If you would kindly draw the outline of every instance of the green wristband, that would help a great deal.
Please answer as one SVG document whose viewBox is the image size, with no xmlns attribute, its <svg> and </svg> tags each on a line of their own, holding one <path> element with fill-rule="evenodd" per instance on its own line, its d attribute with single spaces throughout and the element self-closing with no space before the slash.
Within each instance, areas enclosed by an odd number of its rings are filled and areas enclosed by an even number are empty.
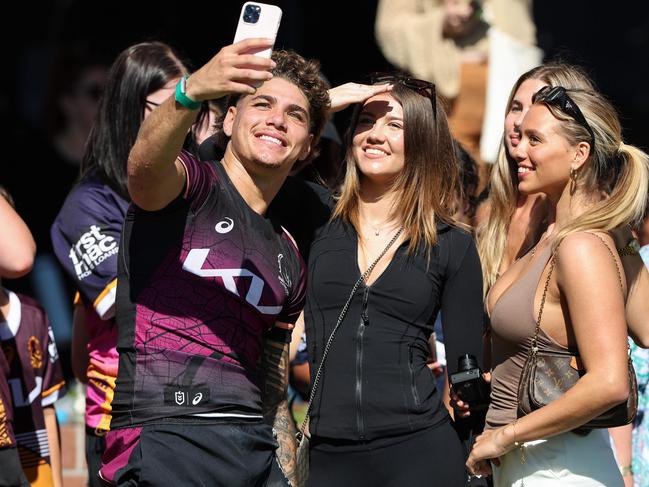
<svg viewBox="0 0 649 487">
<path fill-rule="evenodd" d="M 191 110 L 195 110 L 201 107 L 201 102 L 192 99 L 186 95 L 186 82 L 189 76 L 185 76 L 181 78 L 176 86 L 175 93 L 175 100 L 181 105 L 186 108 Z"/>
</svg>

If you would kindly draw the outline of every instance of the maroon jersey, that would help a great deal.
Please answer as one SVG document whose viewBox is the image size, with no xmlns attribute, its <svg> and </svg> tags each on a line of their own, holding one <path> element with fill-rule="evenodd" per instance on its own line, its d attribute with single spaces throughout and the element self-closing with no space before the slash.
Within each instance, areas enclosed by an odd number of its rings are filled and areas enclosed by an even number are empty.
<svg viewBox="0 0 649 487">
<path fill-rule="evenodd" d="M 49 467 L 49 448 L 43 412 L 43 407 L 51 405 L 64 394 L 65 387 L 58 355 L 51 328 L 44 310 L 31 298 L 5 290 L 9 297 L 10 307 L 8 315 L 0 318 L 0 341 L 9 366 L 8 383 L 14 406 L 14 433 L 22 465 L 32 485 L 51 485 L 51 471 Z"/>
<path fill-rule="evenodd" d="M 194 415 L 261 416 L 261 402 L 259 367 L 263 336 L 277 321 L 294 322 L 301 311 L 305 290 L 305 266 L 290 235 L 277 223 L 254 212 L 237 191 L 219 162 L 201 163 L 184 152 L 181 158 L 187 170 L 186 193 L 161 211 L 145 212 L 132 206 L 126 216 L 118 263 L 117 310 L 119 365 L 111 429 L 137 425 L 161 418 Z"/>
<path fill-rule="evenodd" d="M 12 425 L 13 419 L 13 411 L 8 383 L 9 367 L 5 357 L 4 352 L 0 350 L 0 448 L 12 447 L 15 446 L 15 442 Z"/>
</svg>

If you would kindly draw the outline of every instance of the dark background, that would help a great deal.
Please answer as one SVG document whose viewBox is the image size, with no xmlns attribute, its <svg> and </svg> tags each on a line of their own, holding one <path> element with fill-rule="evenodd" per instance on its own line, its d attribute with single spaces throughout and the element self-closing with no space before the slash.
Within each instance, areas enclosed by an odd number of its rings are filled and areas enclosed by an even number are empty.
<svg viewBox="0 0 649 487">
<path fill-rule="evenodd" d="M 110 63 L 122 49 L 138 41 L 157 39 L 170 43 L 198 68 L 223 46 L 231 42 L 242 1 L 217 1 L 205 2 L 116 0 L 111 2 L 75 1 L 68 0 L 44 3 L 14 2 L 12 8 L 18 11 L 12 16 L 4 15 L 4 31 L 0 36 L 4 47 L 6 67 L 0 81 L 0 111 L 4 122 L 14 127 L 27 122 L 32 125 L 40 123 L 40 102 L 54 47 L 60 43 L 83 43 Z M 548 59 L 559 58 L 585 66 L 602 90 L 620 110 L 627 141 L 649 149 L 649 1 L 536 0 L 535 11 L 539 42 Z M 282 6 L 283 16 L 276 47 L 291 48 L 306 56 L 320 59 L 323 71 L 333 84 L 360 79 L 368 72 L 390 68 L 375 44 L 373 30 L 376 1 L 337 0 L 316 2 L 304 0 L 266 1 Z M 17 36 L 7 34 L 12 22 L 19 31 Z M 335 121 L 340 128 L 345 122 L 344 115 Z M 5 138 L 12 133 L 4 127 Z"/>
</svg>

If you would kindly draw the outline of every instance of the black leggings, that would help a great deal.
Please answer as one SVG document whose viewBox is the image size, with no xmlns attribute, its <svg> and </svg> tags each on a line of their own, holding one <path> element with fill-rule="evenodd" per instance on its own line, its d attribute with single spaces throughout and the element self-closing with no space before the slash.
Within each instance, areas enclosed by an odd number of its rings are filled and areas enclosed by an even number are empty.
<svg viewBox="0 0 649 487">
<path fill-rule="evenodd" d="M 309 487 L 365 487 L 403 487 L 463 487 L 467 485 L 464 449 L 455 431 L 448 421 L 434 427 L 402 437 L 400 441 L 382 446 L 375 446 L 373 442 L 351 445 L 337 446 L 337 442 L 313 438 L 310 453 L 310 468 Z"/>
</svg>

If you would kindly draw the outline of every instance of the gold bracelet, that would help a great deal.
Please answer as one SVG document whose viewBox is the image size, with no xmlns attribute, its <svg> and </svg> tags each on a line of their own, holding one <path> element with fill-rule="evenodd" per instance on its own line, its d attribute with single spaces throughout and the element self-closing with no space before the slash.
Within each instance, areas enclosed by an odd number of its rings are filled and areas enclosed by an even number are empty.
<svg viewBox="0 0 649 487">
<path fill-rule="evenodd" d="M 520 449 L 520 461 L 523 465 L 526 461 L 525 454 L 524 443 L 517 441 L 516 437 L 517 437 L 515 428 L 518 421 L 518 417 L 513 423 L 511 423 L 513 429 L 514 437 L 514 445 L 515 447 Z"/>
<path fill-rule="evenodd" d="M 623 477 L 633 476 L 633 471 L 632 466 L 631 464 L 627 464 L 629 465 L 619 466 L 619 468 L 621 473 Z"/>
</svg>

